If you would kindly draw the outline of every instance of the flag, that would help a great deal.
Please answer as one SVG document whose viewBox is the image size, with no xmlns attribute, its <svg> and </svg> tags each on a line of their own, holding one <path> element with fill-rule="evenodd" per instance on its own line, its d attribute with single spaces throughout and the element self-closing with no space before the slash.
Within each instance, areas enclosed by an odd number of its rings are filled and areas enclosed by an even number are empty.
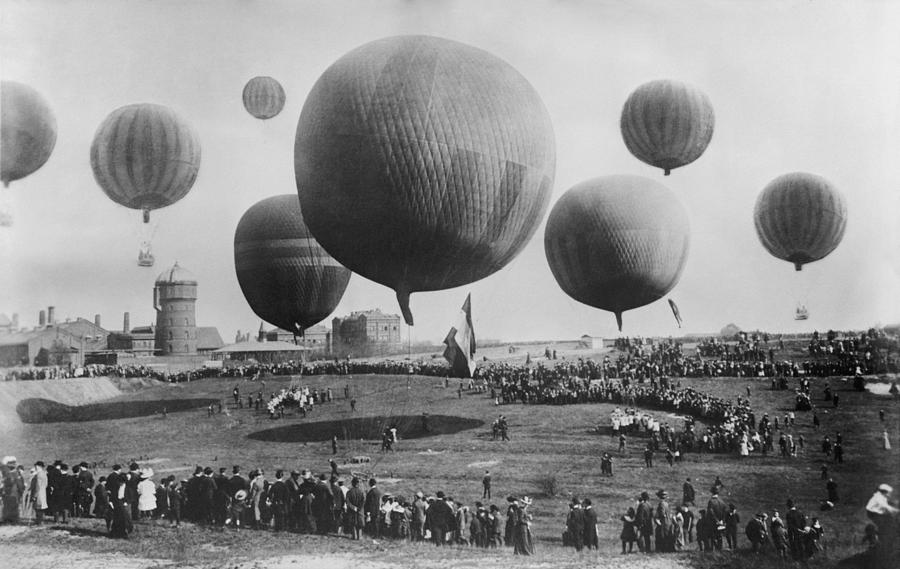
<svg viewBox="0 0 900 569">
<path fill-rule="evenodd" d="M 675 302 L 671 299 L 667 299 L 670 306 L 674 316 L 677 322 L 678 327 L 681 328 L 682 326 L 682 318 L 679 310 Z"/>
<path fill-rule="evenodd" d="M 476 348 L 476 344 L 471 314 L 471 295 L 469 294 L 457 316 L 457 320 L 448 333 L 443 342 L 446 346 L 443 354 L 449 363 L 455 376 L 464 377 L 472 377 L 477 363 L 474 358 Z"/>
</svg>

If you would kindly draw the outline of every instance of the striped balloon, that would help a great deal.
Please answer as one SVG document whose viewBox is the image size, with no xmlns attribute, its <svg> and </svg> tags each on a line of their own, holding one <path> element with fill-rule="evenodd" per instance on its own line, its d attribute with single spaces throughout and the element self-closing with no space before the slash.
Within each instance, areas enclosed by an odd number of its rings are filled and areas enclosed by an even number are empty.
<svg viewBox="0 0 900 569">
<path fill-rule="evenodd" d="M 796 172 L 783 175 L 775 179 L 764 188 L 757 200 L 754 213 L 755 227 L 760 240 L 769 253 L 778 258 L 793 263 L 797 271 L 802 270 L 802 265 L 822 259 L 833 251 L 842 240 L 847 224 L 847 208 L 841 193 L 825 179 L 813 174 Z"/>
<path fill-rule="evenodd" d="M 553 275 L 564 292 L 579 302 L 615 313 L 620 332 L 622 327 L 621 312 L 654 302 L 663 297 L 677 284 L 687 260 L 690 238 L 689 220 L 685 210 L 677 198 L 663 185 L 653 180 L 636 176 L 606 176 L 585 181 L 568 190 L 551 210 L 544 236 L 545 253 Z"/>
<path fill-rule="evenodd" d="M 57 137 L 57 125 L 55 117 L 45 99 L 33 87 L 13 81 L 1 81 L 0 86 L 0 145 L 0 179 L 6 187 L 10 182 L 24 178 L 39 169 L 49 158 L 54 148 Z"/>
<path fill-rule="evenodd" d="M 150 210 L 161 208 L 177 202 L 189 192 L 197 177 L 201 160 L 200 142 L 191 127 L 169 108 L 154 104 L 134 104 L 119 108 L 109 115 L 97 130 L 91 148 L 91 163 L 96 181 L 111 200 L 128 208 L 144 210 L 147 222 Z"/>
<path fill-rule="evenodd" d="M 673 169 L 691 163 L 700 157 L 708 146 L 713 134 L 715 123 L 714 111 L 711 102 L 705 94 L 695 87 L 671 80 L 656 80 L 641 85 L 628 98 L 623 109 L 620 122 L 620 129 L 627 148 L 634 156 L 646 163 L 663 169 L 666 176 Z"/>
<path fill-rule="evenodd" d="M 326 318 L 335 308 L 341 299 L 347 286 L 351 273 L 327 253 L 310 234 L 302 215 L 297 194 L 270 197 L 255 204 L 245 212 L 238 224 L 234 240 L 234 254 L 237 277 L 246 300 L 257 315 L 271 324 L 298 334 Z"/>
<path fill-rule="evenodd" d="M 344 55 L 321 75 L 307 98 L 297 125 L 294 158 L 297 189 L 312 233 L 333 256 L 352 271 L 395 290 L 406 322 L 413 324 L 408 298 L 412 292 L 441 290 L 474 282 L 507 266 L 533 236 L 549 203 L 555 171 L 555 141 L 550 117 L 537 92 L 521 74 L 503 60 L 483 50 L 446 39 L 424 36 L 397 36 L 370 42 Z"/>
<path fill-rule="evenodd" d="M 246 109 L 250 114 L 259 119 L 269 119 L 279 114 L 284 106 L 286 97 L 284 90 L 278 81 L 270 77 L 264 76 L 258 76 L 250 80 L 243 89 L 243 103 Z"/>
</svg>

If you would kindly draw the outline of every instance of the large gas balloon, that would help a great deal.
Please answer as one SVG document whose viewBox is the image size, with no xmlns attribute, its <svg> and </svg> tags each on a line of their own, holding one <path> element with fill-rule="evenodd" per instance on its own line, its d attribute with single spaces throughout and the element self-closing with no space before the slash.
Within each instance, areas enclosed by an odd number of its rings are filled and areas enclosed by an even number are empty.
<svg viewBox="0 0 900 569">
<path fill-rule="evenodd" d="M 754 213 L 755 227 L 760 240 L 768 252 L 778 258 L 794 264 L 797 271 L 802 270 L 802 265 L 822 259 L 834 250 L 842 240 L 847 222 L 847 208 L 841 193 L 825 179 L 817 175 L 796 172 L 783 175 L 770 182 L 758 196 Z"/>
<path fill-rule="evenodd" d="M 346 54 L 325 71 L 314 86 L 304 106 L 295 135 L 295 176 L 300 200 L 310 230 L 327 251 L 352 271 L 396 290 L 406 322 L 412 324 L 409 293 L 450 288 L 474 282 L 501 269 L 516 256 L 533 235 L 548 205 L 555 170 L 555 143 L 550 118 L 538 94 L 526 79 L 506 62 L 485 51 L 453 41 L 427 36 L 397 36 L 368 43 Z"/>
<path fill-rule="evenodd" d="M 693 162 L 701 156 L 712 138 L 715 122 L 714 110 L 710 101 L 704 93 L 695 87 L 671 80 L 656 80 L 641 85 L 628 97 L 622 112 L 620 124 L 621 132 L 627 148 L 635 157 L 648 164 L 664 169 L 665 175 L 669 175 L 671 170 Z"/>
<path fill-rule="evenodd" d="M 26 177 L 40 168 L 49 158 L 54 148 L 57 137 L 57 126 L 55 117 L 46 101 L 33 87 L 17 82 L 3 80 L 0 84 L 0 160 L 0 179 L 6 187 L 11 182 Z"/>
<path fill-rule="evenodd" d="M 285 105 L 285 92 L 279 82 L 271 77 L 263 76 L 256 76 L 245 85 L 242 95 L 244 107 L 250 114 L 259 119 L 269 119 L 279 114 Z"/>
<path fill-rule="evenodd" d="M 621 312 L 651 303 L 663 297 L 677 284 L 687 259 L 690 239 L 689 221 L 686 211 L 672 192 L 658 182 L 638 176 L 606 176 L 585 181 L 568 190 L 554 206 L 549 216 L 544 237 L 545 252 L 553 275 L 564 292 L 579 302 L 615 313 L 620 332 L 622 327 Z"/>
<path fill-rule="evenodd" d="M 189 125 L 169 108 L 154 104 L 132 104 L 113 111 L 98 128 L 91 147 L 91 163 L 96 181 L 111 200 L 126 207 L 144 211 L 144 222 L 149 221 L 149 211 L 176 203 L 188 193 L 195 181 L 200 167 L 201 155 L 199 140 Z"/>
<path fill-rule="evenodd" d="M 234 241 L 234 253 L 236 272 L 240 286 L 249 305 L 258 316 L 271 324 L 299 335 L 307 328 L 325 319 L 335 308 L 341 299 L 347 286 L 351 273 L 327 253 L 310 234 L 305 224 L 297 194 L 270 197 L 255 204 L 244 213 L 236 229 Z"/>
</svg>

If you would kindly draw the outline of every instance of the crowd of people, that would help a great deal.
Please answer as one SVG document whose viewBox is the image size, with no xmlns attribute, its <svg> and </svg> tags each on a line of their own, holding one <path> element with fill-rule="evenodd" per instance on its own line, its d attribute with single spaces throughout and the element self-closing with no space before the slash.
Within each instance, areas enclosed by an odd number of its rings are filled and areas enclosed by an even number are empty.
<svg viewBox="0 0 900 569">
<path fill-rule="evenodd" d="M 31 518 L 39 525 L 52 518 L 54 524 L 68 524 L 72 517 L 103 519 L 110 538 L 128 538 L 141 523 L 165 523 L 177 527 L 184 521 L 206 526 L 325 535 L 341 535 L 357 540 L 364 535 L 374 538 L 433 542 L 437 546 L 455 544 L 486 548 L 511 547 L 516 554 L 534 554 L 529 497 L 508 496 L 503 513 L 497 505 L 477 502 L 470 506 L 458 502 L 441 490 L 429 496 L 420 491 L 409 497 L 384 492 L 373 477 L 365 483 L 357 476 L 350 477 L 348 486 L 331 460 L 331 472 L 315 476 L 310 470 L 276 470 L 270 479 L 262 468 L 255 468 L 244 477 L 240 466 L 234 465 L 229 476 L 225 468 L 197 467 L 191 477 L 179 481 L 174 475 L 156 478 L 152 469 L 132 462 L 126 471 L 116 463 L 108 474 L 97 477 L 85 461 L 72 468 L 59 459 L 48 466 L 39 460 L 29 472 L 10 455 L 2 460 L 2 522 L 18 523 Z M 485 497 L 490 498 L 490 477 L 486 472 Z"/>
</svg>

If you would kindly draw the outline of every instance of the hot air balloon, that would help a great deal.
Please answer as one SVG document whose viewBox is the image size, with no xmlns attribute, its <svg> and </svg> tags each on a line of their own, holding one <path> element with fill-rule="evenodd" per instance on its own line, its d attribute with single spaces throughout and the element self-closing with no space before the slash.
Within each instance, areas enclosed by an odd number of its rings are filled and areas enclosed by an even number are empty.
<svg viewBox="0 0 900 569">
<path fill-rule="evenodd" d="M 648 164 L 664 169 L 665 175 L 669 175 L 671 170 L 689 164 L 701 156 L 711 140 L 715 124 L 714 110 L 708 97 L 695 87 L 671 80 L 656 80 L 641 85 L 628 97 L 622 112 L 620 126 L 623 138 L 629 151 L 640 160 Z"/>
<path fill-rule="evenodd" d="M 414 322 L 409 306 L 409 293 L 447 289 L 476 281 L 501 269 L 517 255 L 533 234 L 548 205 L 555 169 L 555 142 L 549 115 L 534 88 L 510 64 L 483 50 L 449 40 L 425 36 L 397 36 L 368 43 L 344 55 L 321 75 L 305 103 L 297 127 L 295 145 L 295 174 L 300 201 L 311 232 L 328 252 L 352 271 L 395 290 L 407 324 Z"/>
<path fill-rule="evenodd" d="M 255 204 L 244 213 L 237 226 L 234 241 L 234 252 L 236 272 L 241 289 L 249 305 L 258 316 L 271 324 L 299 335 L 307 328 L 325 319 L 335 308 L 341 299 L 347 286 L 351 273 L 327 253 L 310 234 L 304 221 L 297 194 L 270 197 Z"/>
<path fill-rule="evenodd" d="M 187 194 L 197 178 L 201 159 L 200 142 L 191 127 L 171 109 L 160 105 L 144 103 L 124 106 L 112 112 L 97 129 L 91 148 L 91 163 L 96 181 L 111 200 L 125 207 L 142 210 L 144 224 L 149 223 L 151 210 L 162 208 L 177 202 Z M 144 236 L 138 263 L 143 266 L 152 266 L 149 236 Z"/>
<path fill-rule="evenodd" d="M 585 181 L 568 190 L 554 206 L 548 219 L 544 238 L 545 252 L 553 275 L 564 292 L 579 302 L 615 313 L 619 331 L 622 326 L 622 312 L 651 303 L 663 297 L 677 284 L 687 259 L 690 237 L 688 215 L 678 199 L 662 183 L 636 176 L 606 176 Z"/>
<path fill-rule="evenodd" d="M 26 177 L 40 168 L 49 158 L 54 148 L 57 136 L 56 119 L 46 101 L 34 88 L 19 82 L 0 80 L 0 150 L 0 179 L 7 188 L 10 182 Z M 0 213 L 0 224 L 7 225 L 11 223 L 9 214 Z"/>
<path fill-rule="evenodd" d="M 285 105 L 285 92 L 279 82 L 271 77 L 265 76 L 256 76 L 245 85 L 242 96 L 244 106 L 251 115 L 259 119 L 269 119 L 279 114 Z"/>
<path fill-rule="evenodd" d="M 770 182 L 763 190 L 757 200 L 754 213 L 755 227 L 760 240 L 768 252 L 778 258 L 794 264 L 796 270 L 800 271 L 803 265 L 823 258 L 833 251 L 842 240 L 847 220 L 847 208 L 841 193 L 825 179 L 813 174 L 796 172 L 783 175 Z"/>
</svg>

